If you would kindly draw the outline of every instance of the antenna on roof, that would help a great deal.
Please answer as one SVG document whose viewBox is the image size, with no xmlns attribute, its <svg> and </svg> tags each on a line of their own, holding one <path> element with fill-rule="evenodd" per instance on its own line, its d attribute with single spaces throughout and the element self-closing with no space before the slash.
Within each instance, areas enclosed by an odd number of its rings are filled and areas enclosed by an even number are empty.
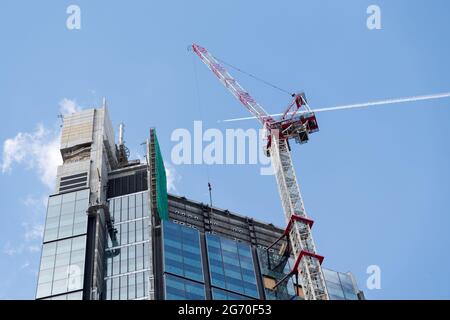
<svg viewBox="0 0 450 320">
<path fill-rule="evenodd" d="M 125 146 L 124 135 L 124 129 L 125 125 L 121 122 L 119 125 L 119 138 L 118 145 L 116 146 L 118 162 L 119 162 L 119 166 L 122 167 L 128 165 L 128 159 L 130 155 L 129 149 Z"/>
<path fill-rule="evenodd" d="M 106 108 L 107 103 L 106 98 L 107 97 L 103 97 L 102 103 L 102 107 L 105 108 Z"/>
<path fill-rule="evenodd" d="M 208 186 L 210 201 L 210 207 L 212 213 L 212 187 L 210 183 L 211 182 L 208 182 Z"/>
<path fill-rule="evenodd" d="M 124 127 L 125 127 L 124 123 L 120 123 L 119 126 L 119 146 L 123 145 L 124 143 Z"/>
</svg>

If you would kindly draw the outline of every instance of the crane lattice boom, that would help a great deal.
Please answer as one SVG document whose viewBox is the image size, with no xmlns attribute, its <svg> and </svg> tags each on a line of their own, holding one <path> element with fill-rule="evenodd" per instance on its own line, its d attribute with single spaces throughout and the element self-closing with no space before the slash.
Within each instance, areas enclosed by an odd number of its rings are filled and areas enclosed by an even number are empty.
<svg viewBox="0 0 450 320">
<path fill-rule="evenodd" d="M 285 234 L 289 239 L 295 260 L 294 267 L 288 276 L 295 275 L 300 278 L 305 300 L 329 300 L 321 265 L 323 257 L 317 254 L 311 231 L 313 222 L 307 216 L 296 177 L 290 154 L 288 140 L 292 138 L 297 142 L 304 143 L 308 141 L 309 134 L 318 131 L 318 125 L 314 114 L 309 108 L 303 93 L 294 95 L 294 100 L 279 120 L 274 120 L 237 82 L 215 58 L 203 47 L 193 44 L 192 49 L 224 85 L 260 122 L 267 130 L 268 136 L 267 154 L 271 156 L 283 209 L 285 215 L 287 226 Z M 298 115 L 298 110 L 304 106 L 307 112 Z M 287 279 L 283 278 L 276 284 L 274 289 L 282 282 Z"/>
<path fill-rule="evenodd" d="M 249 110 L 251 114 L 257 118 L 261 123 L 264 126 L 272 121 L 272 119 L 264 109 L 264 108 L 257 103 L 250 94 L 243 89 L 240 85 L 216 59 L 204 48 L 198 45 L 194 44 L 192 46 L 193 50 L 208 67 L 219 79 L 226 88 Z"/>
</svg>

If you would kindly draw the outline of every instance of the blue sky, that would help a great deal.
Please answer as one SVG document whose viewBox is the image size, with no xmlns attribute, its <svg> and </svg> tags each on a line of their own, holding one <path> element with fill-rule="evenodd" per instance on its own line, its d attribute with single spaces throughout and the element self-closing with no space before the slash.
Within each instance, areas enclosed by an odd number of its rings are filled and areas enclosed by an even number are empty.
<svg viewBox="0 0 450 320">
<path fill-rule="evenodd" d="M 195 41 L 225 60 L 293 91 L 305 90 L 312 108 L 390 98 L 450 91 L 449 2 L 444 0 L 422 1 L 243 1 L 4 1 L 0 2 L 0 104 L 3 116 L 0 137 L 3 150 L 0 180 L 0 299 L 34 298 L 41 238 L 40 231 L 45 215 L 45 197 L 52 192 L 52 164 L 58 160 L 55 149 L 60 122 L 57 117 L 62 107 L 98 107 L 103 96 L 107 97 L 113 123 L 126 122 L 126 143 L 136 157 L 144 154 L 140 144 L 148 137 L 148 127 L 156 127 L 165 161 L 171 164 L 171 133 L 178 128 L 193 129 L 193 120 L 202 120 L 204 128 L 258 128 L 257 121 L 218 125 L 217 120 L 248 116 L 245 110 L 186 47 Z M 308 213 L 315 220 L 314 235 L 319 252 L 325 256 L 324 266 L 341 271 L 352 271 L 369 299 L 450 299 L 449 210 L 447 201 L 450 188 L 449 99 L 373 109 L 331 112 L 317 115 L 321 131 L 313 135 L 309 144 L 293 147 L 292 155 Z M 171 165 L 177 193 L 207 203 L 207 179 L 212 180 L 214 205 L 283 226 L 284 222 L 274 176 L 260 176 L 258 165 Z M 230 70 L 269 112 L 280 112 L 289 101 L 289 97 Z M 81 7 L 81 30 L 69 31 L 66 27 L 66 9 L 72 3 Z M 382 30 L 368 30 L 366 8 L 372 4 L 380 5 L 382 15 Z M 381 267 L 381 290 L 368 290 L 366 268 L 375 264 Z M 5 144 L 19 152 L 11 159 L 5 153 Z M 195 84 L 194 69 L 198 75 L 198 92 Z"/>
</svg>

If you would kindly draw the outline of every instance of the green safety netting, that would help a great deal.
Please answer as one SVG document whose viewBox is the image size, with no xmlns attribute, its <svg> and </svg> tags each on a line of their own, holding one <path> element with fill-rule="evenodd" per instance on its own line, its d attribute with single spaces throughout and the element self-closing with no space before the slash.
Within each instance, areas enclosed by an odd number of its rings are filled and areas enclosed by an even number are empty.
<svg viewBox="0 0 450 320">
<path fill-rule="evenodd" d="M 154 136 L 155 144 L 156 179 L 156 197 L 157 211 L 159 216 L 161 220 L 168 220 L 169 217 L 168 210 L 167 181 L 164 163 L 160 149 L 157 137 L 155 132 Z"/>
</svg>

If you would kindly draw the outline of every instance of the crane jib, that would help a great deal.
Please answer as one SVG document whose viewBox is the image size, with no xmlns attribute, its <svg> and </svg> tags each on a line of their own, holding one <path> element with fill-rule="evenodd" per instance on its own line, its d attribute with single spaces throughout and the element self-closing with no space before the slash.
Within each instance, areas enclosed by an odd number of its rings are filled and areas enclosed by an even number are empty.
<svg viewBox="0 0 450 320">
<path fill-rule="evenodd" d="M 295 261 L 293 269 L 285 276 L 278 280 L 272 290 L 276 290 L 289 277 L 294 275 L 297 280 L 300 276 L 301 282 L 296 284 L 301 288 L 305 300 L 328 300 L 329 296 L 321 266 L 324 257 L 317 254 L 311 231 L 312 223 L 306 213 L 292 162 L 288 140 L 292 138 L 301 143 L 307 142 L 309 134 L 318 130 L 317 122 L 314 114 L 309 107 L 303 93 L 293 95 L 294 99 L 279 121 L 274 121 L 249 93 L 242 88 L 239 84 L 215 58 L 203 47 L 193 44 L 192 47 L 194 51 L 223 84 L 250 112 L 253 116 L 259 120 L 268 131 L 268 143 L 266 149 L 266 154 L 271 156 L 276 179 L 285 218 L 288 225 L 283 237 L 276 241 L 286 241 L 284 256 L 293 256 Z M 308 113 L 297 114 L 298 110 L 304 106 Z M 266 249 L 268 257 L 271 253 Z"/>
</svg>

